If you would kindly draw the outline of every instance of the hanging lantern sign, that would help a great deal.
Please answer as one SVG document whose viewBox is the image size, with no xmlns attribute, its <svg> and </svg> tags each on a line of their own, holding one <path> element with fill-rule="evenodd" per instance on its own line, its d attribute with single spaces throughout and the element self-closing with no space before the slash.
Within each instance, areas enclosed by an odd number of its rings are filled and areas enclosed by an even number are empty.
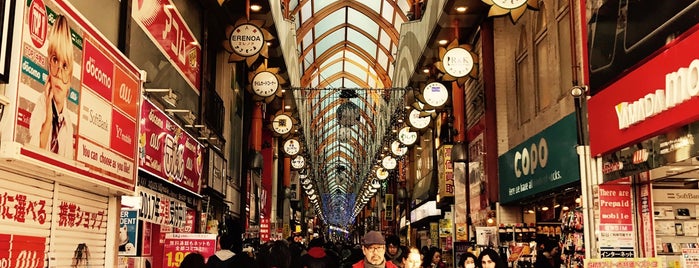
<svg viewBox="0 0 699 268">
<path fill-rule="evenodd" d="M 291 160 L 291 167 L 295 169 L 300 169 L 304 167 L 305 163 L 305 159 L 303 156 L 299 155 L 296 156 L 296 157 Z"/>
<path fill-rule="evenodd" d="M 398 135 L 399 141 L 403 144 L 408 146 L 414 144 L 417 140 L 418 136 L 416 132 L 414 132 L 410 131 L 410 127 L 404 127 L 399 131 Z"/>
<path fill-rule="evenodd" d="M 425 103 L 433 107 L 440 107 L 444 105 L 447 101 L 449 97 L 449 92 L 445 86 L 441 83 L 437 82 L 428 83 L 423 89 L 421 98 L 424 99 Z"/>
<path fill-rule="evenodd" d="M 289 155 L 296 155 L 300 150 L 300 144 L 298 141 L 298 140 L 292 138 L 286 141 L 285 142 L 283 148 L 285 153 Z"/>
<path fill-rule="evenodd" d="M 399 157 L 405 155 L 407 152 L 407 148 L 403 146 L 402 146 L 401 142 L 397 141 L 393 141 L 391 145 L 391 150 L 394 155 Z"/>
<path fill-rule="evenodd" d="M 510 15 L 510 18 L 513 24 L 516 23 L 526 10 L 528 8 L 536 10 L 538 9 L 538 0 L 483 0 L 481 1 L 491 6 L 488 13 L 488 17 Z"/>
<path fill-rule="evenodd" d="M 349 127 L 340 127 L 338 131 L 337 136 L 339 141 L 345 143 L 349 142 L 352 136 L 352 129 Z"/>
<path fill-rule="evenodd" d="M 431 121 L 431 117 L 429 116 L 424 116 L 424 117 L 420 115 L 422 113 L 418 110 L 416 109 L 412 109 L 409 115 L 409 119 L 408 121 L 411 126 L 417 129 L 423 129 L 429 125 Z"/>
<path fill-rule="evenodd" d="M 274 39 L 274 36 L 268 31 L 261 26 L 264 25 L 264 21 L 258 20 L 249 21 L 245 18 L 241 18 L 236 22 L 234 27 L 229 25 L 226 29 L 227 41 L 223 43 L 224 49 L 230 53 L 229 62 L 246 60 L 247 65 L 250 66 L 255 62 L 260 55 L 266 58 L 268 57 L 268 50 L 267 41 Z"/>
<path fill-rule="evenodd" d="M 478 73 L 478 67 L 477 69 L 478 58 L 476 54 L 472 52 L 473 48 L 471 45 L 465 44 L 459 45 L 458 40 L 454 39 L 446 48 L 440 47 L 439 52 L 439 58 L 442 60 L 435 63 L 436 68 L 446 74 L 442 77 L 442 81 L 455 81 L 460 85 L 464 85 L 468 77 L 476 80 Z"/>
<path fill-rule="evenodd" d="M 360 120 L 360 112 L 359 108 L 354 102 L 349 101 L 341 104 L 336 110 L 337 114 L 337 118 L 341 126 L 349 127 L 358 124 Z"/>
<path fill-rule="evenodd" d="M 277 115 L 273 118 L 272 125 L 272 129 L 276 134 L 280 135 L 284 135 L 289 133 L 293 128 L 293 119 L 287 114 L 282 113 Z"/>
<path fill-rule="evenodd" d="M 382 161 L 382 165 L 385 169 L 392 170 L 396 168 L 397 163 L 396 159 L 390 156 L 385 156 Z M 377 175 L 378 177 L 378 172 Z"/>
<path fill-rule="evenodd" d="M 258 101 L 263 101 L 267 103 L 271 102 L 276 97 L 282 97 L 283 95 L 281 88 L 282 83 L 283 84 L 287 82 L 279 73 L 280 69 L 277 67 L 272 67 L 268 68 L 267 64 L 263 63 L 253 72 L 249 72 L 248 78 L 251 82 L 247 88 L 253 95 L 253 100 Z"/>
</svg>

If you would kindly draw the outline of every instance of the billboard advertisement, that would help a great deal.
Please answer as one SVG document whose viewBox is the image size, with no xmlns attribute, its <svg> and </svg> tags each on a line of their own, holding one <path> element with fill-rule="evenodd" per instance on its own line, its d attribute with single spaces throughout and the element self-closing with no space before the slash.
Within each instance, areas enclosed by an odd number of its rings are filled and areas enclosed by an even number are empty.
<svg viewBox="0 0 699 268">
<path fill-rule="evenodd" d="M 203 154 L 204 147 L 193 137 L 188 134 L 170 118 L 148 101 L 144 100 L 142 104 L 139 140 L 139 168 L 151 174 L 189 191 L 198 194 L 200 190 L 203 165 Z"/>
<path fill-rule="evenodd" d="M 138 69 L 65 1 L 29 0 L 23 18 L 23 25 L 19 79 L 17 91 L 17 116 L 14 125 L 14 141 L 23 145 L 21 154 L 51 165 L 67 169 L 129 191 L 133 191 L 136 177 L 135 159 L 136 149 L 136 122 L 138 114 L 141 83 Z"/>
</svg>

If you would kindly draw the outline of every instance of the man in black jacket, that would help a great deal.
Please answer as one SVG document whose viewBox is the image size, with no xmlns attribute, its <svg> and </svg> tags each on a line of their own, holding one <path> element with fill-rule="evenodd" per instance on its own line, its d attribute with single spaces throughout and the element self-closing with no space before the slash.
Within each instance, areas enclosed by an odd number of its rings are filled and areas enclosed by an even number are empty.
<svg viewBox="0 0 699 268">
<path fill-rule="evenodd" d="M 327 253 L 323 246 L 323 239 L 318 238 L 311 240 L 307 253 L 301 257 L 301 262 L 304 268 L 334 268 L 339 266 L 338 260 L 332 255 Z"/>
</svg>

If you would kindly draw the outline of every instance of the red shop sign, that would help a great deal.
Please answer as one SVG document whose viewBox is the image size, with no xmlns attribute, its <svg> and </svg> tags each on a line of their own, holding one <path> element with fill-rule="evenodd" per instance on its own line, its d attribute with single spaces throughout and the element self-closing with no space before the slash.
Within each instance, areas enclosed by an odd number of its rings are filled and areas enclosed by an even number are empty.
<svg viewBox="0 0 699 268">
<path fill-rule="evenodd" d="M 195 91 L 199 94 L 200 88 L 200 73 L 201 47 L 194 35 L 182 17 L 173 3 L 169 0 L 139 0 L 132 5 L 132 16 L 136 22 L 145 32 L 155 44 L 167 57 L 173 65 Z"/>
<path fill-rule="evenodd" d="M 639 67 L 618 80 L 591 98 L 588 103 L 590 142 L 591 152 L 593 156 L 601 155 L 662 133 L 664 129 L 678 127 L 699 120 L 699 113 L 696 109 L 699 105 L 699 52 L 696 48 L 699 44 L 699 32 L 695 26 L 694 31 L 688 31 L 687 35 L 681 36 L 672 43 L 667 45 L 667 49 L 658 54 Z"/>
<path fill-rule="evenodd" d="M 199 194 L 202 169 L 202 156 L 203 146 L 194 138 L 188 134 L 170 118 L 145 99 L 142 104 L 139 140 L 139 168 L 183 188 L 195 193 Z"/>
</svg>

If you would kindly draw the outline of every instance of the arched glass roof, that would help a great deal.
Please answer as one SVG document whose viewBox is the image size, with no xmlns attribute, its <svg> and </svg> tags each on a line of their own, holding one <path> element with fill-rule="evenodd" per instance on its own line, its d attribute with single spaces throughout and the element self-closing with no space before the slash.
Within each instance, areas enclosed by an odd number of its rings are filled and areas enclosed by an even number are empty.
<svg viewBox="0 0 699 268">
<path fill-rule="evenodd" d="M 385 126 L 379 120 L 387 120 L 387 116 L 378 114 L 386 111 L 385 89 L 392 87 L 393 68 L 401 24 L 406 22 L 410 4 L 409 0 L 365 0 L 359 1 L 337 0 L 292 0 L 289 5 L 297 30 L 296 39 L 301 67 L 301 92 L 295 96 L 305 98 L 298 102 L 300 111 L 310 118 L 310 124 L 304 131 L 307 148 L 312 156 L 309 168 L 321 195 L 322 203 L 330 208 L 342 207 L 346 209 L 323 209 L 327 223 L 342 226 L 352 223 L 350 218 L 355 199 L 371 166 L 373 157 L 381 145 L 377 138 L 378 126 Z"/>
</svg>

